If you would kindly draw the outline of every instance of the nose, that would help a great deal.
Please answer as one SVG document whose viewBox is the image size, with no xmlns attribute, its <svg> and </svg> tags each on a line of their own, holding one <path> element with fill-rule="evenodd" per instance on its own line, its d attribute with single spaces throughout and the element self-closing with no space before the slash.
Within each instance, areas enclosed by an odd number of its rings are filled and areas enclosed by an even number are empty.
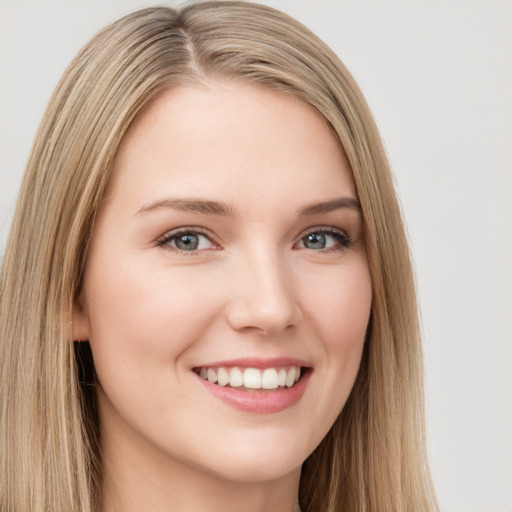
<svg viewBox="0 0 512 512">
<path fill-rule="evenodd" d="M 291 274 L 283 258 L 279 258 L 278 254 L 259 253 L 251 258 L 247 258 L 233 269 L 233 274 L 230 279 L 233 286 L 227 315 L 229 323 L 233 329 L 243 332 L 253 332 L 271 336 L 297 325 L 303 316 L 297 299 Z"/>
</svg>

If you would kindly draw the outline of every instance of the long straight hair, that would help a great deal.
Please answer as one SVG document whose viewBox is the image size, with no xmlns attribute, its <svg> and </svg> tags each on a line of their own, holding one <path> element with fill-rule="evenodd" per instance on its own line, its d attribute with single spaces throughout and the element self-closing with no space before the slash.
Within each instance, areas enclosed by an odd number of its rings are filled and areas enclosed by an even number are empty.
<svg viewBox="0 0 512 512">
<path fill-rule="evenodd" d="M 313 106 L 328 122 L 348 157 L 362 210 L 364 234 L 373 292 L 371 317 L 359 373 L 347 404 L 324 440 L 303 464 L 299 497 L 303 512 L 384 512 L 437 510 L 425 452 L 421 352 L 414 284 L 408 247 L 389 167 L 376 126 L 359 88 L 335 54 L 305 27 L 283 13 L 262 5 L 233 1 L 217 1 L 189 4 L 180 10 L 164 7 L 142 9 L 119 20 L 99 32 L 71 63 L 52 96 L 36 137 L 24 176 L 4 260 L 0 288 L 1 375 L 0 380 L 0 510 L 4 512 L 94 512 L 100 504 L 101 462 L 92 363 L 86 344 L 72 343 L 71 308 L 81 285 L 83 264 L 95 219 L 116 153 L 124 136 L 137 114 L 165 90 L 219 77 L 241 81 L 287 93 Z"/>
</svg>

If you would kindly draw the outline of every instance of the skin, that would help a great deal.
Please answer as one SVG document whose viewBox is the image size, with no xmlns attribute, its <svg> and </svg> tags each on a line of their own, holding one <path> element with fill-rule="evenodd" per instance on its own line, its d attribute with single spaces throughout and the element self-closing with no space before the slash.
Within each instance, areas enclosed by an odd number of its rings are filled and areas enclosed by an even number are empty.
<svg viewBox="0 0 512 512">
<path fill-rule="evenodd" d="M 104 470 L 103 511 L 170 511 L 292 511 L 298 489 L 301 464 L 325 436 L 346 402 L 359 367 L 371 305 L 371 283 L 361 231 L 361 213 L 356 207 L 342 207 L 300 215 L 306 207 L 340 198 L 357 198 L 347 159 L 324 119 L 311 107 L 290 96 L 250 85 L 227 81 L 213 81 L 204 84 L 173 89 L 160 96 L 132 124 L 116 158 L 113 174 L 96 222 L 86 262 L 83 287 L 74 309 L 74 339 L 89 339 L 99 382 L 98 395 Z M 212 396 L 192 369 L 212 362 L 244 357 L 295 357 L 306 361 L 313 367 L 303 395 L 295 405 L 272 414 L 241 411 Z M 167 234 L 182 227 L 201 229 L 200 245 L 196 251 L 180 251 Z M 223 214 L 177 208 L 165 203 L 168 198 L 222 202 L 229 210 Z M 334 228 L 352 240 L 348 248 L 326 230 Z M 306 234 L 317 232 L 327 247 L 312 246 Z"/>
</svg>

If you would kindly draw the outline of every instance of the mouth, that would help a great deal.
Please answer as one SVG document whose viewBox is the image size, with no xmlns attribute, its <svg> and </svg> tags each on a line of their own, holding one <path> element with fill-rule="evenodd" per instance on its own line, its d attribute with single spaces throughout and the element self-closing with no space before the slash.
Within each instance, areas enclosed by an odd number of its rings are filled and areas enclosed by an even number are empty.
<svg viewBox="0 0 512 512">
<path fill-rule="evenodd" d="M 299 366 L 281 366 L 265 368 L 244 367 L 228 367 L 220 366 L 218 367 L 202 367 L 194 368 L 193 371 L 203 379 L 212 384 L 228 388 L 235 388 L 242 391 L 255 391 L 259 390 L 270 391 L 280 391 L 293 387 L 307 371 L 307 368 Z"/>
<path fill-rule="evenodd" d="M 209 393 L 226 404 L 239 410 L 252 413 L 277 413 L 291 407 L 299 402 L 305 391 L 313 370 L 307 363 L 299 360 L 286 358 L 271 360 L 247 359 L 220 362 L 192 368 L 199 381 Z"/>
</svg>

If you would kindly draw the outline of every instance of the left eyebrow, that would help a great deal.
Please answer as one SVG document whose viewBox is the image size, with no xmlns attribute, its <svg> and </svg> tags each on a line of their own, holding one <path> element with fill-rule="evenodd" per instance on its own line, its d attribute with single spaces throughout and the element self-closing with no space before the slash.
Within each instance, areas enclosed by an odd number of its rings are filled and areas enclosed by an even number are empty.
<svg viewBox="0 0 512 512">
<path fill-rule="evenodd" d="M 349 197 L 340 197 L 342 198 L 337 198 L 323 202 L 317 203 L 307 206 L 300 210 L 299 215 L 301 217 L 328 213 L 338 209 L 347 208 L 356 210 L 360 212 L 361 208 L 360 203 L 356 199 Z"/>
</svg>

